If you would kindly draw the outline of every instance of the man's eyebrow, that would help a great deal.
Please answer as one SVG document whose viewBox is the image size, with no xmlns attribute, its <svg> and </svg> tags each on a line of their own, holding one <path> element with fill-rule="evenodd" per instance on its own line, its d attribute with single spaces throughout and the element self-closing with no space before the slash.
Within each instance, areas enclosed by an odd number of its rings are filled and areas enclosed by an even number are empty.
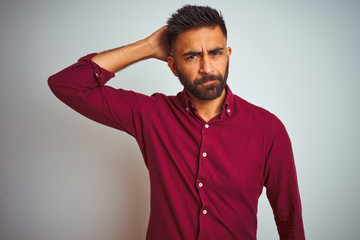
<svg viewBox="0 0 360 240">
<path fill-rule="evenodd" d="M 212 53 L 222 51 L 225 49 L 221 47 L 218 47 L 213 49 L 208 51 L 210 53 Z"/>
<path fill-rule="evenodd" d="M 182 54 L 184 55 L 182 56 L 188 56 L 199 55 L 202 53 L 200 52 L 190 51 Z"/>
<path fill-rule="evenodd" d="M 199 55 L 203 52 L 192 51 L 188 51 L 188 52 L 183 53 L 183 56 L 190 56 Z M 222 51 L 225 49 L 221 47 L 217 47 L 215 48 L 210 50 L 207 52 L 212 53 Z"/>
</svg>

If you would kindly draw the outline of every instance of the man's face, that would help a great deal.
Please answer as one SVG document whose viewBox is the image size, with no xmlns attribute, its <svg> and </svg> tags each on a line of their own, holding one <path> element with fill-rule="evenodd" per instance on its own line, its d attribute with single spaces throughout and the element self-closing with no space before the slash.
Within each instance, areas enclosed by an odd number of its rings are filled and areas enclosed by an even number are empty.
<svg viewBox="0 0 360 240">
<path fill-rule="evenodd" d="M 173 55 L 168 58 L 168 65 L 176 76 L 178 76 L 180 81 L 189 94 L 201 100 L 212 100 L 218 98 L 222 93 L 226 85 L 229 63 L 229 57 L 231 53 L 231 49 L 226 46 L 226 39 L 219 26 L 215 27 L 205 27 L 203 28 L 190 30 L 179 34 L 173 47 L 172 52 Z"/>
</svg>

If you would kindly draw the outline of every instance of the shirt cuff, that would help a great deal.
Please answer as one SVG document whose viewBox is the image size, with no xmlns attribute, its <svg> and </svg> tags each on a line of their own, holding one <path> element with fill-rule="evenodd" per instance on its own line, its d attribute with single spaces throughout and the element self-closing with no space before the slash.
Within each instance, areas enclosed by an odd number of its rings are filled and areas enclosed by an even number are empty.
<svg viewBox="0 0 360 240">
<path fill-rule="evenodd" d="M 92 53 L 80 58 L 78 61 L 85 61 L 87 64 L 92 66 L 94 70 L 94 75 L 97 80 L 101 85 L 105 85 L 105 83 L 115 76 L 115 74 L 105 69 L 100 67 L 99 65 L 92 61 L 92 58 L 98 53 Z"/>
</svg>

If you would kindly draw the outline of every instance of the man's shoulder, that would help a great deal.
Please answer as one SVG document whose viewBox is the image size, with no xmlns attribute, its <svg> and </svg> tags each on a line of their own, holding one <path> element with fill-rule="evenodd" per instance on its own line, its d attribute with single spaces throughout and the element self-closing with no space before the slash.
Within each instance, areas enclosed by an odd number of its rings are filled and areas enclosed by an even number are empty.
<svg viewBox="0 0 360 240">
<path fill-rule="evenodd" d="M 235 104 L 238 106 L 239 112 L 239 117 L 244 118 L 251 122 L 251 125 L 256 125 L 259 127 L 264 127 L 268 129 L 271 129 L 271 131 L 277 133 L 280 131 L 286 133 L 286 129 L 283 123 L 275 114 L 264 108 L 256 105 L 247 101 L 240 97 L 235 95 L 234 100 Z"/>
<path fill-rule="evenodd" d="M 177 96 L 171 95 L 167 95 L 163 93 L 159 92 L 154 92 L 156 93 L 153 93 L 150 97 L 158 101 L 173 101 L 176 97 Z"/>
<path fill-rule="evenodd" d="M 273 117 L 275 116 L 273 113 L 266 109 L 250 102 L 234 94 L 234 103 L 236 108 L 241 112 L 251 114 L 257 114 L 261 115 L 265 117 Z"/>
<path fill-rule="evenodd" d="M 273 113 L 266 109 L 250 102 L 234 94 L 234 105 L 238 112 L 238 117 L 245 118 L 249 119 L 250 121 L 257 122 L 260 124 L 264 124 L 267 123 L 272 125 L 281 123 L 280 119 Z"/>
<path fill-rule="evenodd" d="M 179 104 L 184 100 L 183 92 L 181 91 L 176 94 L 177 95 L 165 94 L 160 92 L 156 92 L 151 95 L 150 97 L 158 101 L 159 102 L 170 102 L 174 103 Z"/>
</svg>

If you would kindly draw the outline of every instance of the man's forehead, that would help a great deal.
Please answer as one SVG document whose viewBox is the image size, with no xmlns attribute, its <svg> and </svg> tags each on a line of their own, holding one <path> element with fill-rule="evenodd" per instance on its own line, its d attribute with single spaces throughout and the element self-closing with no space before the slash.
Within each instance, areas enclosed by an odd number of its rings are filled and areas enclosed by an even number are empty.
<svg viewBox="0 0 360 240">
<path fill-rule="evenodd" d="M 196 51 L 200 52 L 203 51 L 207 51 L 212 50 L 216 48 L 226 48 L 226 38 L 222 32 L 219 26 L 214 27 L 205 27 L 197 29 L 192 29 L 185 32 L 179 34 L 175 43 L 176 49 L 181 52 Z"/>
</svg>

